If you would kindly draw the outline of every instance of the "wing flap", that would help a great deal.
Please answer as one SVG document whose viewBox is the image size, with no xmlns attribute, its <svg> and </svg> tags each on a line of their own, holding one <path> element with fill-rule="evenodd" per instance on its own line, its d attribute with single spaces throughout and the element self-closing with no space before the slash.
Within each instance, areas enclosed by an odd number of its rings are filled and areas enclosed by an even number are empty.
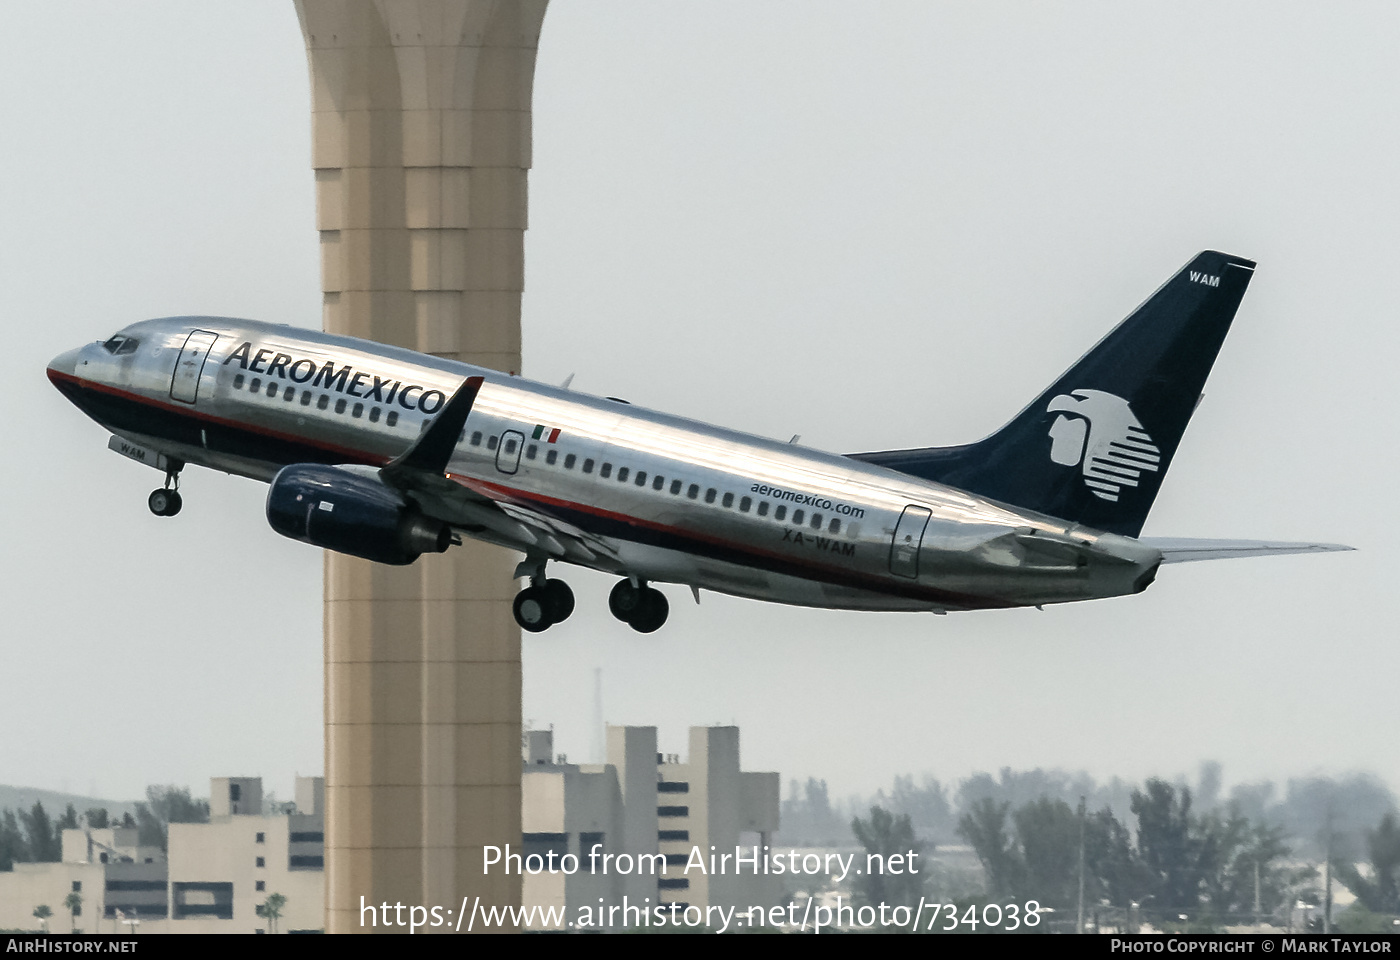
<svg viewBox="0 0 1400 960">
<path fill-rule="evenodd" d="M 1139 538 L 1139 543 L 1159 550 L 1163 555 L 1163 563 L 1175 563 L 1219 559 L 1345 551 L 1356 549 L 1345 545 L 1323 543 L 1181 538 Z"/>
</svg>

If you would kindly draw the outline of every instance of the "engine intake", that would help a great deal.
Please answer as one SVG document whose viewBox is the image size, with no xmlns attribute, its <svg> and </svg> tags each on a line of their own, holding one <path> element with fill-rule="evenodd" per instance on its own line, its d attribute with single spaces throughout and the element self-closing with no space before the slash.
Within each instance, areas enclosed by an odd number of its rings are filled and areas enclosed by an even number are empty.
<svg viewBox="0 0 1400 960">
<path fill-rule="evenodd" d="M 411 564 L 424 552 L 444 552 L 453 541 L 450 526 L 424 516 L 402 493 L 374 477 L 342 468 L 312 464 L 292 464 L 279 471 L 270 485 L 265 509 L 271 527 L 284 536 L 319 547 L 381 563 L 396 565 Z"/>
</svg>

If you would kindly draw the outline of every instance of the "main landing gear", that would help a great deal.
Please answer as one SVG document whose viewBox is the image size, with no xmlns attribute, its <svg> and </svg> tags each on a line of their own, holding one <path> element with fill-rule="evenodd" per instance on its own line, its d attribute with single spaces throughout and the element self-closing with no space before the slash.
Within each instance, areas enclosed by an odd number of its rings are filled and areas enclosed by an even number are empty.
<svg viewBox="0 0 1400 960">
<path fill-rule="evenodd" d="M 611 591 L 609 597 L 609 609 L 616 618 L 628 624 L 635 630 L 642 633 L 654 632 L 664 624 L 668 616 L 669 606 L 665 596 L 659 591 L 629 578 L 620 581 Z"/>
<path fill-rule="evenodd" d="M 555 579 L 544 579 L 542 568 L 539 576 L 531 577 L 531 585 L 518 593 L 513 603 L 513 615 L 520 627 L 529 632 L 541 632 L 549 627 L 566 619 L 572 614 L 575 605 L 573 592 L 564 581 Z"/>
<path fill-rule="evenodd" d="M 154 515 L 164 517 L 172 517 L 179 513 L 182 507 L 182 498 L 178 491 L 179 483 L 179 470 L 167 471 L 164 487 L 153 491 L 148 497 L 148 507 Z"/>
</svg>

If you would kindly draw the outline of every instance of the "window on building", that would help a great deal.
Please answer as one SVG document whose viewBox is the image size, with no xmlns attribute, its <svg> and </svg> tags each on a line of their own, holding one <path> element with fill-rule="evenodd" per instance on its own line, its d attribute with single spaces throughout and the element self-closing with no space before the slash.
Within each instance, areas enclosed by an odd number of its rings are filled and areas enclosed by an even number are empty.
<svg viewBox="0 0 1400 960">
<path fill-rule="evenodd" d="M 255 835 L 255 842 L 259 844 L 265 843 L 265 833 L 261 832 L 257 832 Z"/>
<path fill-rule="evenodd" d="M 265 857 L 256 857 L 256 867 L 260 868 L 265 867 Z"/>
<path fill-rule="evenodd" d="M 264 892 L 266 887 L 266 881 L 260 880 L 255 881 L 255 892 Z"/>
<path fill-rule="evenodd" d="M 82 886 L 82 882 L 79 880 L 73 880 L 72 883 L 72 892 L 81 892 Z"/>
</svg>

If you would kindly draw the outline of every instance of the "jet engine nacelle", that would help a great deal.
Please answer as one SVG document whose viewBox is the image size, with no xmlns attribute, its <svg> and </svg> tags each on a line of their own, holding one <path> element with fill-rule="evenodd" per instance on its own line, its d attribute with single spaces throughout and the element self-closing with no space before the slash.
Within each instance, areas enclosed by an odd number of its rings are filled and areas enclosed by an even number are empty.
<svg viewBox="0 0 1400 960">
<path fill-rule="evenodd" d="M 444 552 L 453 541 L 449 526 L 426 517 L 397 490 L 383 483 L 377 476 L 361 474 L 350 469 L 312 464 L 292 464 L 280 470 L 271 483 L 266 503 L 267 517 L 272 528 L 284 536 L 327 549 L 381 563 L 399 565 L 411 564 L 424 552 Z"/>
</svg>

